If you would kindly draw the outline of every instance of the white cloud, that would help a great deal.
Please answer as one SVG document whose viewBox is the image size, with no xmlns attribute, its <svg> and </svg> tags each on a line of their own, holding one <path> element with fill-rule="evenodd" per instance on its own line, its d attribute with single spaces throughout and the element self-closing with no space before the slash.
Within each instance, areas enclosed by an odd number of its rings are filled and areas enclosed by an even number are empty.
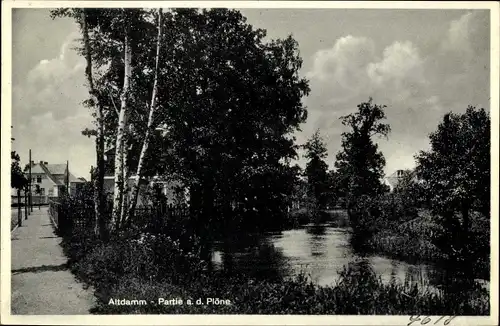
<svg viewBox="0 0 500 326">
<path fill-rule="evenodd" d="M 398 93 L 403 99 L 407 99 L 411 94 L 411 90 L 416 87 L 422 86 L 427 82 L 424 76 L 423 67 L 424 62 L 420 57 L 418 50 L 410 41 L 404 42 L 395 42 L 384 50 L 383 59 L 378 62 L 368 63 L 367 70 L 370 82 L 376 88 L 385 90 L 389 89 L 391 93 Z"/>
<path fill-rule="evenodd" d="M 464 110 L 470 104 L 475 104 L 478 99 L 487 99 L 486 92 L 475 88 L 474 84 L 488 85 L 489 74 L 484 71 L 489 71 L 488 46 L 484 36 L 488 34 L 485 22 L 485 15 L 477 12 L 469 12 L 451 23 L 440 46 L 423 57 L 418 47 L 408 40 L 395 41 L 380 52 L 376 49 L 374 41 L 364 37 L 345 36 L 340 38 L 329 48 L 320 50 L 314 55 L 312 68 L 306 75 L 310 80 L 312 93 L 305 101 L 312 118 L 303 128 L 304 132 L 297 138 L 305 140 L 319 127 L 324 135 L 328 135 L 329 163 L 331 167 L 341 143 L 340 135 L 344 129 L 338 117 L 356 111 L 356 105 L 373 97 L 375 103 L 387 105 L 386 114 L 392 130 L 388 141 L 380 140 L 380 149 L 384 152 L 387 162 L 386 170 L 389 174 L 395 169 L 412 167 L 414 163 L 413 156 L 417 151 L 428 147 L 428 134 L 434 130 L 445 112 L 451 110 Z"/>
<path fill-rule="evenodd" d="M 16 140 L 13 144 L 14 149 L 20 152 L 23 162 L 27 162 L 27 151 L 32 148 L 33 159 L 48 161 L 54 163 L 65 163 L 69 158 L 72 172 L 77 175 L 88 177 L 90 165 L 94 164 L 93 141 L 81 135 L 81 130 L 92 125 L 90 111 L 81 104 L 87 97 L 87 91 L 84 85 L 84 75 L 85 61 L 73 50 L 77 34 L 71 33 L 64 41 L 57 56 L 39 61 L 28 73 L 25 79 L 13 86 L 13 97 L 12 112 L 14 129 L 13 133 Z"/>
</svg>

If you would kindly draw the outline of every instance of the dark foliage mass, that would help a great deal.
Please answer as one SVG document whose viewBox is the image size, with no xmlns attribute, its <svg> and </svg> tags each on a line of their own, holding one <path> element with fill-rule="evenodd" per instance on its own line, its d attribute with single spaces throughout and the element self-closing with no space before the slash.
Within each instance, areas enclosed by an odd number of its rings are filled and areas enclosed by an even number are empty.
<svg viewBox="0 0 500 326">
<path fill-rule="evenodd" d="M 305 176 L 307 177 L 308 195 L 313 201 L 313 210 L 317 209 L 321 210 L 325 209 L 327 204 L 330 193 L 330 188 L 328 176 L 328 166 L 324 160 L 327 155 L 327 151 L 326 146 L 322 140 L 318 129 L 304 146 L 306 153 L 305 155 L 308 160 L 305 171 Z"/>
<path fill-rule="evenodd" d="M 239 228 L 239 223 L 261 226 L 255 218 L 264 214 L 274 216 L 259 222 L 271 221 L 278 227 L 298 172 L 286 163 L 297 155 L 293 134 L 307 118 L 307 111 L 300 100 L 309 93 L 308 81 L 298 75 L 303 62 L 298 53 L 298 44 L 291 36 L 284 39 L 264 41 L 266 31 L 253 28 L 238 11 L 223 9 L 174 9 L 163 14 L 157 104 L 153 127 L 163 129 L 152 136 L 150 148 L 158 149 L 148 152 L 145 167 L 145 176 L 162 175 L 179 180 L 190 190 L 191 206 L 201 227 L 211 224 L 226 228 L 228 224 Z M 86 11 L 94 65 L 105 70 L 96 77 L 97 98 L 104 108 L 105 142 L 109 145 L 114 145 L 118 120 L 117 111 L 124 72 L 123 46 L 124 30 L 129 30 L 133 53 L 131 91 L 128 100 L 132 110 L 129 117 L 127 166 L 129 171 L 135 171 L 143 138 L 146 132 L 148 106 L 151 96 L 156 51 L 155 34 L 156 10 L 92 9 Z M 53 16 L 71 16 L 81 24 L 80 11 L 62 9 L 51 12 Z M 94 130 L 85 130 L 87 136 L 97 135 Z M 96 104 L 90 99 L 86 104 L 93 109 Z"/>
</svg>

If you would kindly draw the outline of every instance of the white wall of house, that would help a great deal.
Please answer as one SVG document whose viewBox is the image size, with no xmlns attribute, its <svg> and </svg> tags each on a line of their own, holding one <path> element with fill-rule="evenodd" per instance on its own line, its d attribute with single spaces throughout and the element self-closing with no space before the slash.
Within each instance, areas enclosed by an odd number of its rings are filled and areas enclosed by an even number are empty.
<svg viewBox="0 0 500 326">
<path fill-rule="evenodd" d="M 57 193 L 57 185 L 49 178 L 44 174 L 40 173 L 41 174 L 33 174 L 32 172 L 32 178 L 31 182 L 32 186 L 32 194 L 35 195 L 35 190 L 37 185 L 40 187 L 42 196 L 48 196 L 50 197 L 55 196 L 53 197 L 58 196 Z"/>
<path fill-rule="evenodd" d="M 175 204 L 175 198 L 176 194 L 173 187 L 179 184 L 175 182 L 163 182 L 159 181 L 155 183 L 160 185 L 163 195 L 165 195 L 167 199 L 167 204 Z M 152 188 L 155 182 L 151 182 L 148 184 L 142 184 L 139 191 L 139 195 L 137 205 L 139 206 L 148 205 L 147 198 L 146 200 L 145 194 L 148 190 Z M 104 192 L 111 198 L 114 191 L 114 177 L 106 176 L 104 180 Z M 135 183 L 135 179 L 131 178 L 128 181 L 129 190 L 131 189 Z"/>
</svg>

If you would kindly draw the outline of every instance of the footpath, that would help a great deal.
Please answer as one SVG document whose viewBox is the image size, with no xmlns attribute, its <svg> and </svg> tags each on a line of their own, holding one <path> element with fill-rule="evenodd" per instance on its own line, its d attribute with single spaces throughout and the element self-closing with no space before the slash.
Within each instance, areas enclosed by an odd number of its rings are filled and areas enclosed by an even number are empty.
<svg viewBox="0 0 500 326">
<path fill-rule="evenodd" d="M 84 289 L 83 284 L 77 281 L 67 266 L 67 258 L 63 253 L 62 247 L 58 244 L 63 240 L 56 235 L 50 220 L 47 207 L 41 208 L 35 207 L 26 221 L 23 216 L 22 226 L 14 230 L 11 234 L 11 314 L 16 315 L 75 315 L 90 314 L 89 310 L 93 307 L 95 299 L 91 289 Z"/>
</svg>

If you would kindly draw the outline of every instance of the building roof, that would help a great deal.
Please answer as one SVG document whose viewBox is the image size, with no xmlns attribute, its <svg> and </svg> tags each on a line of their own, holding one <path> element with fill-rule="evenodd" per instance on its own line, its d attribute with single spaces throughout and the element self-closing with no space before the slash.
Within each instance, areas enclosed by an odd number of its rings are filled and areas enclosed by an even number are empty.
<svg viewBox="0 0 500 326">
<path fill-rule="evenodd" d="M 82 183 L 86 182 L 85 180 L 81 180 L 81 178 L 76 178 L 70 171 L 69 173 L 69 182 L 74 183 Z"/>
<path fill-rule="evenodd" d="M 390 175 L 385 178 L 384 180 L 386 184 L 390 186 L 391 190 L 395 188 L 400 180 L 405 176 L 405 173 L 409 173 L 412 177 L 415 177 L 415 171 L 409 169 L 403 170 L 399 169 L 401 170 L 397 170 Z"/>
<path fill-rule="evenodd" d="M 57 180 L 54 176 L 61 176 L 59 175 L 66 176 L 67 166 L 66 164 L 46 164 L 45 162 L 36 163 L 32 164 L 31 169 L 32 174 L 42 173 L 46 175 L 50 180 L 56 184 L 60 185 L 64 184 L 62 182 Z M 77 178 L 69 171 L 69 182 L 74 183 L 81 183 L 85 182 L 85 179 L 81 180 L 82 179 Z"/>
<path fill-rule="evenodd" d="M 44 164 L 52 175 L 64 175 L 66 172 L 66 164 Z"/>
<path fill-rule="evenodd" d="M 38 163 L 34 163 L 31 167 L 31 173 L 47 173 L 47 171 L 53 175 L 64 175 L 66 171 L 66 164 L 48 164 L 42 163 L 44 164 Z M 47 170 L 44 169 L 45 166 Z"/>
<path fill-rule="evenodd" d="M 38 174 L 38 173 L 42 174 L 43 173 L 44 175 L 45 171 L 41 168 L 40 164 L 36 163 L 33 165 L 32 165 L 31 169 L 31 173 L 34 174 Z"/>
</svg>

